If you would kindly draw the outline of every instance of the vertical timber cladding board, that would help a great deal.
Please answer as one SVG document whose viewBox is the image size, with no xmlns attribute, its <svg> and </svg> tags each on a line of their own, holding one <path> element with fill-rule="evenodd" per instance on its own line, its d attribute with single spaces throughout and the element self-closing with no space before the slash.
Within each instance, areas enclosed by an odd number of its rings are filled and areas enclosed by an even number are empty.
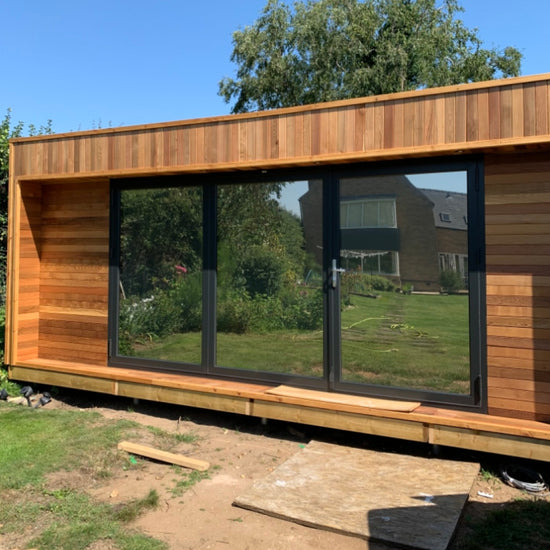
<svg viewBox="0 0 550 550">
<path fill-rule="evenodd" d="M 38 138 L 15 143 L 17 176 L 97 173 L 139 171 L 143 173 L 160 169 L 204 167 L 215 169 L 217 164 L 234 167 L 244 163 L 268 163 L 280 160 L 314 161 L 340 154 L 360 154 L 407 148 L 417 149 L 435 147 L 451 148 L 453 144 L 468 144 L 488 147 L 504 139 L 517 139 L 519 144 L 524 138 L 548 135 L 550 114 L 548 80 L 532 77 L 448 88 L 435 91 L 410 92 L 260 113 L 154 125 Z"/>
<path fill-rule="evenodd" d="M 15 325 L 16 335 L 12 338 L 13 350 L 19 360 L 33 359 L 37 357 L 38 351 L 39 305 L 40 250 L 41 228 L 42 189 L 39 183 L 26 183 L 20 187 L 21 195 L 18 233 L 15 237 L 18 241 L 18 257 L 15 262 L 13 276 L 16 282 L 17 288 L 14 305 L 15 309 L 14 313 L 17 318 Z"/>
<path fill-rule="evenodd" d="M 109 234 L 109 184 L 103 180 L 84 183 L 43 185 L 42 205 L 39 356 L 44 359 L 56 359 L 105 366 L 107 361 L 108 268 Z"/>
<path fill-rule="evenodd" d="M 489 395 L 489 413 L 550 422 L 550 325 L 548 321 L 550 309 L 550 156 L 546 153 L 487 157 L 485 169 L 487 266 L 487 319 Z"/>
</svg>

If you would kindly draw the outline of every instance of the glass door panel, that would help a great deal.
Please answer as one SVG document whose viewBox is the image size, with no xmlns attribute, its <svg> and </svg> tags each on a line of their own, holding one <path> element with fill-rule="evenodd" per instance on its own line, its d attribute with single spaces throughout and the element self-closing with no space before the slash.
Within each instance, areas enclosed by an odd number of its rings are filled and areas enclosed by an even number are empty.
<svg viewBox="0 0 550 550">
<path fill-rule="evenodd" d="M 290 181 L 284 182 L 218 185 L 217 208 L 217 250 L 216 365 L 223 369 L 234 369 L 319 378 L 323 377 L 323 310 L 324 306 L 321 269 L 322 261 L 322 182 Z M 313 225 L 304 228 L 302 214 L 305 209 L 312 217 Z"/>
<path fill-rule="evenodd" d="M 340 179 L 340 266 L 346 270 L 340 277 L 341 321 L 341 382 L 465 395 L 471 394 L 469 319 L 467 171 L 457 172 L 349 177 Z"/>
<path fill-rule="evenodd" d="M 122 356 L 190 364 L 201 364 L 202 295 L 202 199 L 203 193 L 200 187 L 174 187 L 158 189 L 126 189 L 120 191 L 120 241 L 119 278 L 118 355 Z"/>
</svg>

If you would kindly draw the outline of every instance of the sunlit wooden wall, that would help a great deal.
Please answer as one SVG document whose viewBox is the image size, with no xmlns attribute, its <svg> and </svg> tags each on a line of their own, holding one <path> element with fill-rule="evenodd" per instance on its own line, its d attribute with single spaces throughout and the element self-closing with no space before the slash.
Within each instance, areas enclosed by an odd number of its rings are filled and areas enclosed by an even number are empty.
<svg viewBox="0 0 550 550">
<path fill-rule="evenodd" d="M 15 141 L 14 176 L 74 176 L 92 174 L 126 175 L 186 171 L 224 170 L 371 159 L 379 157 L 423 156 L 481 150 L 492 146 L 513 145 L 546 142 L 550 127 L 549 89 L 550 76 L 524 78 L 406 93 L 266 112 L 119 129 L 110 129 Z"/>
<path fill-rule="evenodd" d="M 9 263 L 6 362 L 14 365 L 43 359 L 103 366 L 107 365 L 107 305 L 109 249 L 109 177 L 229 171 L 410 158 L 477 153 L 486 157 L 487 312 L 489 413 L 507 416 L 550 420 L 550 187 L 550 75 L 538 76 L 354 100 L 268 112 L 144 126 L 13 140 L 10 161 Z"/>
<path fill-rule="evenodd" d="M 485 170 L 486 199 L 487 293 L 488 385 L 490 412 L 506 416 L 519 416 L 529 418 L 550 419 L 550 153 L 543 154 L 491 156 L 486 159 Z"/>
</svg>

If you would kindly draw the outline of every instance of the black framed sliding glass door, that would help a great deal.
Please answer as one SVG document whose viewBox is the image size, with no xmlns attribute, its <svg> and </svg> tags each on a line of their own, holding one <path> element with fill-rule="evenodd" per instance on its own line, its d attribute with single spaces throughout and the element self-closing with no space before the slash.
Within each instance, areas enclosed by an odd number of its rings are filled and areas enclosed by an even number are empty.
<svg viewBox="0 0 550 550">
<path fill-rule="evenodd" d="M 406 399 L 482 410 L 485 406 L 484 238 L 482 164 L 475 161 L 451 161 L 444 163 L 426 163 L 334 167 L 285 172 L 149 178 L 112 181 L 109 364 L 275 384 L 282 383 L 331 391 Z"/>
<path fill-rule="evenodd" d="M 346 174 L 337 178 L 337 224 L 335 263 L 338 269 L 339 291 L 339 321 L 334 388 L 340 391 L 361 392 L 433 402 L 482 407 L 484 403 L 482 382 L 483 374 L 480 339 L 483 332 L 481 299 L 483 290 L 483 200 L 478 163 L 451 163 L 447 165 L 390 167 Z"/>
<path fill-rule="evenodd" d="M 324 295 L 322 285 L 322 192 L 317 193 L 318 201 L 312 206 L 319 232 L 305 235 L 301 217 L 302 204 L 309 191 L 323 188 L 321 181 L 286 180 L 217 185 L 217 236 L 216 337 L 215 341 L 216 357 L 214 372 L 223 375 L 230 373 L 243 376 L 259 373 L 266 379 L 300 377 L 321 382 L 325 376 L 323 328 Z M 306 241 L 315 237 L 319 239 L 317 253 L 313 252 L 316 246 Z"/>
<path fill-rule="evenodd" d="M 193 373 L 276 383 L 290 383 L 328 390 L 325 355 L 325 298 L 323 262 L 323 183 L 321 179 L 299 179 L 289 174 L 273 179 L 259 174 L 250 177 L 221 179 L 195 177 L 184 180 L 173 177 L 113 182 L 112 207 L 110 365 Z M 301 219 L 304 206 L 313 216 L 314 229 L 305 230 Z"/>
</svg>

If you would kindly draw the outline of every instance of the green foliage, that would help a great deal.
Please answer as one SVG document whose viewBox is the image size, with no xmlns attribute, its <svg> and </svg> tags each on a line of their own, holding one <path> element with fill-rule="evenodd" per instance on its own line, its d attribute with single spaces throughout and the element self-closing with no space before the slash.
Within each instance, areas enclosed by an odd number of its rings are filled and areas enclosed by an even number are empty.
<svg viewBox="0 0 550 550">
<path fill-rule="evenodd" d="M 464 288 L 464 282 L 462 277 L 460 273 L 456 271 L 452 270 L 443 270 L 440 274 L 439 279 L 439 283 L 443 290 L 451 293 L 456 292 Z"/>
<path fill-rule="evenodd" d="M 218 305 L 218 331 L 242 334 L 249 332 L 262 333 L 283 330 L 314 330 L 322 327 L 323 319 L 323 301 L 320 289 L 309 289 L 305 287 L 295 287 L 282 291 L 276 295 L 270 296 L 263 294 L 258 294 L 252 298 L 246 292 L 227 295 Z"/>
<path fill-rule="evenodd" d="M 0 365 L 4 364 L 3 363 L 4 356 L 5 334 L 5 303 L 0 306 Z"/>
<path fill-rule="evenodd" d="M 137 339 L 147 339 L 160 338 L 172 333 L 181 332 L 197 331 L 201 329 L 202 309 L 202 277 L 200 273 L 187 273 L 183 275 L 173 275 L 171 282 L 164 281 L 164 288 L 153 289 L 152 294 L 146 298 L 135 296 L 121 301 L 119 320 L 119 352 L 123 354 L 131 352 L 133 344 Z"/>
<path fill-rule="evenodd" d="M 198 470 L 187 471 L 181 468 L 178 469 L 182 476 L 182 479 L 178 480 L 172 492 L 173 496 L 176 497 L 182 496 L 185 492 L 201 481 L 205 479 L 209 479 L 210 475 L 208 471 L 204 472 L 196 471 Z"/>
<path fill-rule="evenodd" d="M 226 291 L 223 296 L 218 300 L 217 317 L 217 330 L 220 332 L 232 332 L 238 334 L 243 334 L 250 329 L 251 316 L 250 318 L 250 298 L 246 293 L 237 291 L 229 292 Z"/>
<path fill-rule="evenodd" d="M 114 519 L 121 522 L 128 523 L 136 519 L 145 511 L 149 509 L 154 509 L 158 506 L 159 498 L 157 491 L 152 489 L 146 496 L 140 499 L 135 499 L 129 502 L 125 503 L 117 509 L 115 510 Z"/>
<path fill-rule="evenodd" d="M 395 283 L 391 279 L 378 275 L 365 275 L 364 277 L 374 290 L 381 291 L 395 291 L 396 287 Z"/>
<path fill-rule="evenodd" d="M 457 0 L 363 0 L 311 0 L 295 2 L 292 7 L 280 0 L 269 0 L 255 24 L 234 33 L 231 59 L 237 66 L 236 79 L 224 78 L 219 85 L 219 94 L 228 102 L 234 101 L 232 111 L 236 113 L 386 93 L 518 75 L 522 54 L 512 46 L 502 49 L 485 49 L 476 31 L 466 28 L 458 16 L 462 9 Z"/>
<path fill-rule="evenodd" d="M 170 287 L 176 272 L 176 265 L 184 266 L 189 271 L 200 271 L 202 254 L 202 191 L 197 188 L 164 188 L 162 189 L 150 189 L 128 190 L 122 192 L 121 249 L 121 278 L 124 291 L 128 296 L 138 296 L 144 299 L 152 292 L 164 287 Z"/>
<path fill-rule="evenodd" d="M 8 372 L 6 368 L 0 367 L 0 389 L 5 389 L 10 396 L 20 396 L 20 386 L 16 383 L 10 381 L 8 377 Z"/>
<path fill-rule="evenodd" d="M 248 294 L 253 298 L 258 295 L 275 295 L 280 291 L 283 283 L 283 266 L 277 254 L 272 249 L 256 246 L 249 249 L 240 263 L 240 268 L 244 281 L 244 287 Z"/>
<path fill-rule="evenodd" d="M 495 550 L 523 550 L 529 548 L 546 548 L 550 539 L 550 501 L 542 500 L 520 500 L 510 503 L 502 504 L 486 515 L 480 518 L 474 519 L 467 518 L 468 536 L 456 543 L 457 550 L 476 550 L 480 548 L 489 548 Z"/>
<path fill-rule="evenodd" d="M 358 271 L 345 271 L 341 277 L 341 285 L 342 301 L 343 305 L 350 305 L 351 301 L 351 295 L 356 294 L 369 294 L 375 291 L 394 291 L 396 287 L 392 280 L 382 276 L 362 273 Z"/>
<path fill-rule="evenodd" d="M 25 407 L 4 405 L 0 409 L 0 422 L 3 440 L 0 449 L 0 491 L 7 489 L 20 489 L 28 485 L 40 483 L 47 472 L 56 469 L 78 467 L 85 463 L 91 467 L 96 453 L 104 452 L 104 459 L 109 459 L 109 449 L 116 448 L 117 442 L 134 429 L 136 424 L 126 422 L 110 423 L 101 421 L 100 415 L 83 413 L 75 414 L 71 411 L 53 410 L 36 410 Z M 101 463 L 93 464 L 94 469 L 102 469 L 105 465 Z"/>
<path fill-rule="evenodd" d="M 470 386 L 468 304 L 468 296 L 459 294 L 450 296 L 414 294 L 409 297 L 397 292 L 377 291 L 378 299 L 373 299 L 358 295 L 353 295 L 353 307 L 345 308 L 341 313 L 342 337 L 342 353 L 345 379 L 354 382 L 432 390 L 468 395 Z M 309 376 L 321 376 L 323 369 L 322 302 L 315 300 L 315 293 L 321 291 L 297 286 L 298 295 L 305 289 L 317 312 L 313 317 L 318 327 L 307 330 L 286 329 L 274 330 L 279 322 L 271 312 L 284 309 L 276 301 L 254 305 L 262 305 L 254 313 L 263 313 L 265 330 L 250 330 L 244 333 L 217 332 L 217 353 L 219 365 L 249 369 Z M 159 341 L 148 351 L 167 360 L 181 360 L 188 357 L 189 335 L 174 335 L 163 341 Z M 253 320 L 261 324 L 263 319 Z M 243 309 L 251 304 L 245 302 Z"/>
<path fill-rule="evenodd" d="M 120 464 L 116 448 L 117 442 L 132 436 L 139 426 L 127 421 L 114 422 L 105 420 L 98 414 L 93 413 L 57 410 L 35 410 L 12 405 L 2 405 L 0 409 L 0 423 L 2 427 L 2 444 L 0 448 L 0 491 L 3 496 L 0 500 L 0 539 L 3 533 L 24 532 L 31 523 L 43 528 L 41 533 L 29 543 L 29 547 L 65 550 L 84 550 L 93 546 L 94 541 L 109 540 L 117 548 L 129 550 L 161 550 L 167 548 L 163 543 L 126 529 L 125 525 L 146 510 L 157 507 L 159 495 L 152 489 L 144 497 L 114 506 L 96 501 L 86 494 L 72 488 L 54 489 L 49 488 L 48 476 L 53 472 L 76 469 L 96 477 Z"/>
</svg>

